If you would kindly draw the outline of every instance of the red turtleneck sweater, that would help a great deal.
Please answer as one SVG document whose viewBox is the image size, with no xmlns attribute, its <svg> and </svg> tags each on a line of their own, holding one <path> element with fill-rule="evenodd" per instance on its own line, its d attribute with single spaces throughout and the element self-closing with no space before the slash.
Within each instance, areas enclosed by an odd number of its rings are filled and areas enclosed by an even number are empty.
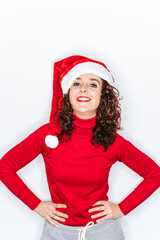
<svg viewBox="0 0 160 240">
<path fill-rule="evenodd" d="M 67 205 L 67 208 L 59 208 L 58 211 L 68 214 L 69 218 L 62 224 L 73 226 L 85 226 L 90 221 L 96 222 L 97 218 L 93 220 L 90 216 L 94 214 L 87 211 L 94 203 L 100 200 L 109 200 L 107 194 L 109 189 L 108 182 L 109 172 L 112 166 L 116 161 L 120 161 L 144 178 L 140 184 L 122 201 L 119 204 L 121 211 L 126 215 L 140 204 L 152 194 L 160 185 L 160 167 L 148 156 L 133 145 L 133 144 L 117 133 L 116 134 L 113 144 L 109 146 L 106 152 L 103 152 L 104 146 L 95 146 L 90 143 L 90 139 L 92 135 L 92 130 L 95 125 L 96 116 L 88 119 L 82 119 L 73 114 L 75 118 L 74 123 L 76 127 L 72 132 L 72 137 L 68 142 L 60 144 L 54 149 L 50 149 L 45 145 L 44 140 L 51 123 L 45 124 L 32 133 L 25 139 L 7 152 L 0 161 L 0 179 L 10 191 L 14 194 L 32 210 L 36 208 L 41 201 L 25 184 L 16 172 L 33 160 L 41 153 L 44 160 L 48 184 L 53 203 L 62 203 Z"/>
</svg>

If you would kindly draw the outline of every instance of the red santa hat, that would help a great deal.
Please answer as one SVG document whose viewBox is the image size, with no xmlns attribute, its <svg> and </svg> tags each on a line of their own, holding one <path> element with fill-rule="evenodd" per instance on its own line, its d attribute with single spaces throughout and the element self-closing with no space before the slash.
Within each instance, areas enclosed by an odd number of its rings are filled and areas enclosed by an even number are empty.
<svg viewBox="0 0 160 240">
<path fill-rule="evenodd" d="M 52 127 L 51 128 L 49 133 L 45 138 L 45 143 L 48 147 L 52 148 L 56 148 L 58 146 L 59 142 L 57 135 L 61 132 L 62 128 L 58 122 L 55 118 L 56 113 L 59 105 L 59 100 L 64 97 L 62 96 L 67 93 L 74 80 L 82 74 L 90 73 L 94 74 L 107 81 L 111 85 L 115 82 L 113 77 L 111 73 L 105 64 L 99 61 L 91 59 L 87 57 L 79 55 L 73 55 L 68 57 L 54 63 L 53 80 L 53 95 L 51 107 L 50 122 Z"/>
</svg>

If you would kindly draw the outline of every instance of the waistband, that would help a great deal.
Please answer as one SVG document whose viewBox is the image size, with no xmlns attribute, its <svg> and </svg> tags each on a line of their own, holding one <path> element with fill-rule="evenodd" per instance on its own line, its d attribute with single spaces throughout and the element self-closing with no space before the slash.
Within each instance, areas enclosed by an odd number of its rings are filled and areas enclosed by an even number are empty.
<svg viewBox="0 0 160 240">
<path fill-rule="evenodd" d="M 112 225 L 117 223 L 118 221 L 118 219 L 108 219 L 101 222 L 99 222 L 95 224 L 94 223 L 93 221 L 88 222 L 85 226 L 79 226 L 81 227 L 75 226 L 71 226 L 63 224 L 59 222 L 54 219 L 53 221 L 57 223 L 59 226 L 59 227 L 63 232 L 68 233 L 77 234 L 77 231 L 82 232 L 82 229 L 84 233 L 87 229 L 88 234 L 90 232 L 94 233 L 95 232 L 103 230 L 101 229 L 106 229 L 111 227 Z M 47 219 L 46 221 L 48 222 Z"/>
</svg>

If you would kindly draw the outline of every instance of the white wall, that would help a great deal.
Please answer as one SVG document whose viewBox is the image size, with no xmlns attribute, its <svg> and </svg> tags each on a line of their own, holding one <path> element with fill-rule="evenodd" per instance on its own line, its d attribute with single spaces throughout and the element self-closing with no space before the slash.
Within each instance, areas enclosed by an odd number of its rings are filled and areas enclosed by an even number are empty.
<svg viewBox="0 0 160 240">
<path fill-rule="evenodd" d="M 160 105 L 159 95 L 160 81 L 159 63 L 160 49 L 159 45 L 160 39 L 160 33 L 159 29 L 160 23 L 160 4 L 158 0 L 136 0 L 132 1 L 122 0 L 103 1 L 83 0 L 76 1 L 72 0 L 44 0 L 25 1 L 15 0 L 0 0 L 0 107 L 0 153 L 1 157 L 12 147 L 41 125 L 49 121 L 52 93 L 52 83 L 53 63 L 70 55 L 78 54 L 102 61 L 106 64 L 114 76 L 117 87 L 123 97 L 121 101 L 122 113 L 122 123 L 124 130 L 120 134 L 127 138 L 140 149 L 146 153 L 160 165 L 159 131 Z M 0 182 L 0 237 L 4 240 L 38 240 L 41 235 L 44 219 L 30 209 L 17 198 Z M 159 189 L 144 202 L 134 210 L 120 219 L 127 240 L 159 240 L 160 236 L 159 219 L 160 208 Z M 110 184 L 109 197 L 114 202 L 120 202 L 143 179 L 123 164 L 117 163 L 112 168 L 110 174 Z M 49 200 L 50 196 L 45 175 L 43 158 L 40 154 L 34 161 L 19 171 L 20 175 L 34 193 L 43 200 Z"/>
</svg>

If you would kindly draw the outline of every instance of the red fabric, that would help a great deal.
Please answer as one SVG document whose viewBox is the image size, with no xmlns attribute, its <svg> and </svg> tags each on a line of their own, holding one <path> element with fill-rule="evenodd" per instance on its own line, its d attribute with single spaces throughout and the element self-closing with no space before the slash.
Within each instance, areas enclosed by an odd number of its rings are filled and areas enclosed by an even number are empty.
<svg viewBox="0 0 160 240">
<path fill-rule="evenodd" d="M 68 214 L 69 218 L 62 224 L 73 226 L 85 226 L 90 220 L 96 223 L 96 219 L 92 219 L 93 212 L 89 213 L 88 210 L 94 203 L 100 200 L 109 200 L 107 194 L 109 189 L 108 182 L 109 172 L 111 167 L 116 161 L 120 161 L 144 178 L 140 184 L 122 201 L 119 204 L 121 211 L 126 215 L 135 208 L 153 193 L 160 185 L 160 167 L 148 156 L 133 145 L 133 144 L 117 133 L 113 144 L 109 146 L 107 151 L 103 152 L 104 148 L 101 146 L 95 146 L 90 143 L 90 139 L 92 135 L 92 130 L 95 125 L 96 117 L 88 119 L 82 119 L 75 116 L 74 123 L 76 127 L 72 132 L 71 140 L 63 144 L 59 144 L 57 148 L 51 149 L 45 146 L 44 139 L 47 134 L 50 127 L 50 123 L 45 124 L 32 133 L 25 139 L 6 153 L 0 161 L 0 179 L 13 194 L 14 194 L 32 210 L 37 207 L 41 200 L 30 190 L 16 173 L 20 169 L 29 163 L 41 153 L 44 160 L 48 184 L 51 195 L 51 198 L 54 203 L 63 203 L 67 205 L 67 208 L 58 208 L 57 210 Z"/>
</svg>

